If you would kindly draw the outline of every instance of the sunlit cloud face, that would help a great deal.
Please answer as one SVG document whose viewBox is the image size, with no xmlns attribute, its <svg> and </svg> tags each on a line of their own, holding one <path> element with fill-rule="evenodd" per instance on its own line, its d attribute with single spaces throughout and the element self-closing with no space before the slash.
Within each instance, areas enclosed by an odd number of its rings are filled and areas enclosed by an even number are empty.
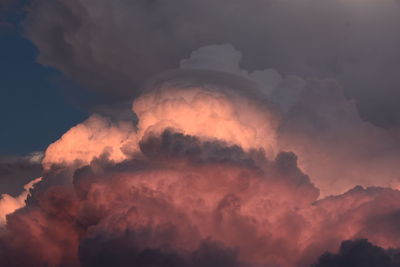
<svg viewBox="0 0 400 267">
<path fill-rule="evenodd" d="M 3 194 L 0 199 L 0 227 L 2 227 L 6 222 L 6 216 L 25 206 L 25 202 L 29 194 L 29 192 L 33 187 L 34 185 L 42 180 L 41 176 L 40 178 L 35 179 L 30 182 L 24 186 L 24 190 L 21 194 L 16 197 L 13 197 L 7 194 Z"/>
<path fill-rule="evenodd" d="M 242 98 L 232 93 L 229 95 L 222 92 L 209 91 L 199 88 L 193 88 L 189 89 L 172 89 L 157 91 L 141 97 L 136 100 L 133 105 L 133 111 L 138 115 L 139 121 L 138 127 L 141 135 L 145 136 L 149 134 L 159 134 L 166 129 L 170 128 L 188 135 L 197 136 L 204 140 L 211 140 L 215 139 L 220 140 L 232 145 L 238 145 L 246 150 L 255 149 L 262 149 L 271 154 L 276 148 L 276 136 L 277 120 L 276 116 L 271 109 L 251 100 Z"/>
<path fill-rule="evenodd" d="M 237 145 L 248 151 L 252 149 L 261 149 L 270 156 L 277 152 L 276 141 L 276 129 L 278 125 L 278 118 L 272 109 L 253 100 L 246 99 L 234 93 L 221 92 L 199 88 L 163 88 L 144 95 L 135 100 L 133 104 L 133 110 L 138 118 L 139 123 L 135 126 L 130 122 L 122 122 L 115 124 L 99 116 L 93 116 L 85 122 L 74 127 L 64 134 L 61 139 L 50 145 L 47 149 L 42 163 L 47 169 L 56 164 L 76 164 L 80 166 L 90 163 L 95 158 L 107 153 L 109 159 L 116 163 L 121 162 L 128 158 L 128 154 L 137 152 L 139 142 L 151 135 L 158 136 L 166 130 L 170 130 L 212 141 L 216 140 L 225 142 L 230 145 Z"/>
<path fill-rule="evenodd" d="M 104 153 L 108 152 L 108 156 L 115 162 L 120 162 L 127 158 L 122 150 L 126 143 L 137 143 L 136 136 L 134 131 L 133 124 L 128 122 L 123 122 L 113 125 L 108 119 L 98 116 L 92 116 L 87 121 L 72 128 L 57 141 L 49 146 L 46 151 L 42 163 L 45 169 L 49 169 L 52 165 L 56 164 L 63 165 L 63 164 L 70 165 L 74 164 L 78 167 L 90 163 L 95 157 L 99 157 Z"/>
</svg>

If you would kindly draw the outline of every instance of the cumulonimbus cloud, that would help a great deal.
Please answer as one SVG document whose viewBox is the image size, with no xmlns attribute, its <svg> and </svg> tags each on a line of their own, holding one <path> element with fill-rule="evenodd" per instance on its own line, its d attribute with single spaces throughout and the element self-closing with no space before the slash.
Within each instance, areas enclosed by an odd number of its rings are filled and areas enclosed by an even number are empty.
<svg viewBox="0 0 400 267">
<path fill-rule="evenodd" d="M 375 126 L 396 126 L 396 118 L 386 118 L 387 110 L 397 110 L 392 104 L 397 95 L 376 93 L 378 88 L 390 93 L 398 84 L 396 73 L 399 37 L 392 33 L 399 23 L 398 3 L 390 0 L 333 1 L 234 1 L 228 6 L 223 1 L 135 1 L 35 0 L 27 16 L 26 33 L 38 48 L 40 62 L 57 68 L 73 79 L 109 97 L 110 102 L 134 99 L 131 110 L 137 117 L 120 116 L 123 120 L 96 115 L 72 128 L 46 149 L 43 160 L 43 180 L 22 195 L 17 209 L 8 212 L 0 233 L 0 265 L 5 266 L 196 266 L 333 266 L 351 263 L 363 264 L 364 259 L 358 255 L 365 252 L 375 259 L 378 266 L 396 266 L 400 238 L 398 229 L 400 204 L 398 161 L 400 152 L 398 131 Z M 385 103 L 386 112 L 365 106 L 373 95 Z"/>
<path fill-rule="evenodd" d="M 250 70 L 273 68 L 286 75 L 298 75 L 307 77 L 330 78 L 335 79 L 343 85 L 347 96 L 357 100 L 357 106 L 363 118 L 378 125 L 387 127 L 399 125 L 398 108 L 399 94 L 397 89 L 400 84 L 397 73 L 400 41 L 397 31 L 400 22 L 399 3 L 394 0 L 343 0 L 317 1 L 310 0 L 290 1 L 279 0 L 189 1 L 174 0 L 166 2 L 160 1 L 118 0 L 114 1 L 60 0 L 34 0 L 26 24 L 26 33 L 38 48 L 40 62 L 54 67 L 90 88 L 107 95 L 108 99 L 124 99 L 140 93 L 138 88 L 151 77 L 167 69 L 178 67 L 180 60 L 188 57 L 190 53 L 202 46 L 225 43 L 231 43 L 244 53 L 243 66 Z"/>
<path fill-rule="evenodd" d="M 319 199 L 320 191 L 309 177 L 297 165 L 298 158 L 294 153 L 280 151 L 279 132 L 282 119 L 272 104 L 266 104 L 252 94 L 231 90 L 214 82 L 193 87 L 191 81 L 175 79 L 148 90 L 132 104 L 139 123 L 126 122 L 114 123 L 97 115 L 73 128 L 45 151 L 43 181 L 36 186 L 27 200 L 27 206 L 9 215 L 0 238 L 0 264 L 7 266 L 111 266 L 218 266 L 222 264 L 233 266 L 307 266 L 318 261 L 319 256 L 328 251 L 337 251 L 342 240 L 366 238 L 382 248 L 399 247 L 397 226 L 400 198 L 400 192 L 392 188 L 356 187 L 342 194 Z"/>
</svg>

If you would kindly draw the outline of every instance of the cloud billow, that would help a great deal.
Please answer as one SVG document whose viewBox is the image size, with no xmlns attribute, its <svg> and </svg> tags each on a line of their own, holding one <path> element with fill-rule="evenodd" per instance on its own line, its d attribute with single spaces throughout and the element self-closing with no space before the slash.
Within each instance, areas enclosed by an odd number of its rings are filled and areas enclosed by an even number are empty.
<svg viewBox="0 0 400 267">
<path fill-rule="evenodd" d="M 279 0 L 192 1 L 130 1 L 124 0 L 110 1 L 59 0 L 55 1 L 34 0 L 26 24 L 27 35 L 39 49 L 39 61 L 63 71 L 69 77 L 115 101 L 138 95 L 142 84 L 152 76 L 165 70 L 178 67 L 180 60 L 189 56 L 191 52 L 205 45 L 231 43 L 244 53 L 243 67 L 251 70 L 273 68 L 286 75 L 335 79 L 343 85 L 347 96 L 356 100 L 362 118 L 379 126 L 390 127 L 399 126 L 398 107 L 399 96 L 397 88 L 400 84 L 397 75 L 400 39 L 396 31 L 400 22 L 399 3 L 393 0 L 342 1 L 338 0 L 324 1 L 301 0 L 296 2 Z"/>
<path fill-rule="evenodd" d="M 6 195 L 0 201 L 18 200 L 18 206 L 1 214 L 3 219 L 0 223 L 0 266 L 88 267 L 93 266 L 258 266 L 398 266 L 400 203 L 398 160 L 400 156 L 397 113 L 398 109 L 397 77 L 400 37 L 395 33 L 400 20 L 399 3 L 389 0 L 341 1 L 285 0 L 183 1 L 140 1 L 33 0 L 25 24 L 26 35 L 39 49 L 39 63 L 60 69 L 66 76 L 106 99 L 104 106 L 97 106 L 98 113 L 72 128 L 46 149 L 43 156 L 0 162 L 8 180 L 21 175 L 36 175 L 18 183 L 18 187 L 37 177 L 42 178 L 26 185 L 24 192 L 16 198 Z M 8 190 L 16 190 L 13 182 L 7 182 Z"/>
</svg>

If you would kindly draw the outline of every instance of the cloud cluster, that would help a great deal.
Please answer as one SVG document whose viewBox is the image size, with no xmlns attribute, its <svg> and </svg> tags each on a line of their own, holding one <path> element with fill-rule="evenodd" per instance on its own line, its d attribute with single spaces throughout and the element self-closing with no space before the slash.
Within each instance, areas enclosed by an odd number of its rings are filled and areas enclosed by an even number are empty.
<svg viewBox="0 0 400 267">
<path fill-rule="evenodd" d="M 59 0 L 55 1 L 35 0 L 28 19 L 27 34 L 40 50 L 40 62 L 60 69 L 72 78 L 101 94 L 108 94 L 111 102 L 135 97 L 143 91 L 152 76 L 171 68 L 181 68 L 176 72 L 160 78 L 166 80 L 177 77 L 192 81 L 192 86 L 202 86 L 211 79 L 228 84 L 232 87 L 259 87 L 261 97 L 275 104 L 282 112 L 282 121 L 277 136 L 277 150 L 293 151 L 298 155 L 300 168 L 310 176 L 324 195 L 341 193 L 356 185 L 398 187 L 400 175 L 396 164 L 400 155 L 398 120 L 399 83 L 396 71 L 398 64 L 400 39 L 395 30 L 400 22 L 399 3 L 393 0 L 340 1 L 332 0 L 323 2 L 310 0 L 293 1 L 275 0 L 250 1 L 236 0 L 229 4 L 222 1 L 139 1 L 89 1 L 77 0 L 69 1 Z M 238 77 L 212 74 L 209 70 L 229 73 Z M 212 122 L 206 129 L 212 132 L 217 124 Z M 254 133 L 246 132 L 247 138 L 253 139 Z M 245 132 L 237 127 L 234 135 Z M 394 126 L 388 130 L 375 126 Z M 253 82 L 249 83 L 241 81 L 238 76 Z M 227 43 L 232 45 L 213 45 Z"/>
<path fill-rule="evenodd" d="M 346 96 L 356 99 L 358 108 L 364 119 L 384 127 L 399 126 L 398 103 L 400 96 L 397 89 L 400 85 L 398 75 L 400 38 L 396 31 L 400 22 L 399 3 L 394 0 L 337 0 L 323 1 L 307 0 L 293 1 L 277 0 L 189 1 L 175 0 L 166 2 L 162 1 L 120 0 L 113 1 L 61 0 L 34 0 L 26 25 L 26 33 L 40 51 L 39 59 L 41 63 L 55 67 L 82 84 L 115 100 L 138 95 L 140 85 L 154 75 L 167 69 L 176 68 L 181 60 L 200 47 L 207 45 L 230 43 L 244 53 L 243 66 L 251 70 L 273 68 L 284 74 L 337 79 L 344 87 Z"/>
<path fill-rule="evenodd" d="M 314 1 L 256 0 L 213 1 L 177 0 L 166 1 L 118 0 L 34 0 L 31 4 L 25 26 L 27 35 L 39 49 L 39 61 L 62 71 L 69 77 L 106 98 L 113 105 L 97 107 L 102 113 L 112 114 L 111 119 L 96 114 L 70 130 L 46 149 L 43 159 L 28 160 L 35 170 L 41 161 L 43 172 L 41 181 L 18 197 L 4 196 L 0 203 L 2 226 L 0 233 L 0 266 L 83 266 L 247 266 L 355 266 L 360 265 L 397 266 L 399 242 L 400 199 L 398 161 L 400 153 L 397 110 L 400 96 L 395 90 L 400 84 L 397 78 L 400 38 L 396 31 L 400 19 L 398 2 L 393 0 Z M 3 211 L 2 206 L 17 203 L 12 210 Z M 131 111 L 121 110 L 134 98 Z M 14 168 L 0 162 L 1 169 Z"/>
<path fill-rule="evenodd" d="M 173 88 L 167 84 L 163 84 L 159 87 L 154 88 L 134 101 L 132 109 L 139 120 L 136 125 L 128 121 L 113 122 L 101 116 L 94 115 L 84 122 L 72 128 L 57 141 L 48 147 L 42 162 L 45 169 L 50 169 L 52 165 L 74 165 L 78 167 L 88 164 L 95 158 L 107 153 L 109 159 L 116 163 L 123 161 L 139 150 L 139 141 L 153 135 L 158 136 L 166 130 L 171 129 L 187 135 L 195 136 L 205 140 L 221 140 L 231 145 L 237 145 L 248 151 L 252 149 L 262 149 L 269 155 L 276 153 L 276 129 L 278 125 L 277 115 L 271 107 L 255 100 L 242 97 L 236 93 L 224 90 L 218 91 L 216 86 L 207 88 L 197 87 L 179 87 Z"/>
<path fill-rule="evenodd" d="M 279 115 L 272 106 L 257 102 L 256 91 L 252 94 L 227 89 L 214 82 L 193 88 L 192 81 L 175 79 L 148 90 L 132 104 L 139 120 L 135 125 L 125 122 L 115 123 L 96 115 L 73 128 L 46 150 L 43 162 L 44 167 L 43 180 L 37 184 L 26 201 L 27 206 L 9 215 L 0 236 L 0 265 L 5 266 L 146 266 L 307 266 L 318 261 L 327 265 L 327 256 L 318 257 L 327 251 L 336 251 L 342 240 L 366 238 L 381 248 L 399 247 L 400 233 L 397 228 L 400 209 L 400 191 L 388 188 L 370 187 L 356 187 L 346 193 L 320 199 L 319 189 L 313 184 L 313 180 L 299 168 L 295 153 L 280 151 L 277 139 Z"/>
<path fill-rule="evenodd" d="M 259 102 L 263 103 L 267 101 L 279 111 L 280 122 L 277 134 L 277 144 L 278 150 L 293 151 L 299 156 L 299 165 L 311 178 L 324 195 L 341 193 L 357 185 L 370 186 L 385 186 L 398 188 L 400 175 L 397 164 L 400 153 L 399 132 L 383 129 L 362 120 L 353 101 L 346 99 L 342 88 L 336 81 L 329 79 L 307 79 L 297 76 L 285 76 L 272 69 L 249 71 L 241 67 L 242 54 L 231 45 L 214 45 L 201 48 L 193 52 L 191 57 L 182 61 L 180 66 L 183 71 L 199 71 L 210 70 L 229 73 L 248 80 L 254 87 L 248 86 L 243 91 L 250 96 L 253 91 L 257 91 Z"/>
</svg>

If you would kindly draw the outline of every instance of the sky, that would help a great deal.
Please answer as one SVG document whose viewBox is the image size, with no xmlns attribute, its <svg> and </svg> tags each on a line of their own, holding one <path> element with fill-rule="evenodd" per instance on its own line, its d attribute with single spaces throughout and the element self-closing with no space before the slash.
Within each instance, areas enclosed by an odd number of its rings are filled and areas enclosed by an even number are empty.
<svg viewBox="0 0 400 267">
<path fill-rule="evenodd" d="M 35 151 L 43 151 L 48 144 L 58 139 L 62 133 L 85 118 L 87 113 L 81 110 L 66 99 L 63 92 L 63 88 L 61 84 L 62 76 L 56 69 L 44 66 L 37 62 L 38 49 L 24 36 L 21 24 L 25 14 L 22 6 L 10 6 L 7 10 L 2 12 L 0 31 L 0 41 L 1 45 L 0 58 L 1 102 L 0 107 L 1 121 L 3 126 L 0 132 L 0 154 L 5 155 L 11 154 L 22 155 Z"/>
<path fill-rule="evenodd" d="M 400 48 L 400 5 L 398 0 L 115 0 L 1 0 L 0 5 L 0 215 L 0 266 L 97 267 L 106 266 L 181 267 L 287 267 L 400 266 L 400 169 Z"/>
</svg>

